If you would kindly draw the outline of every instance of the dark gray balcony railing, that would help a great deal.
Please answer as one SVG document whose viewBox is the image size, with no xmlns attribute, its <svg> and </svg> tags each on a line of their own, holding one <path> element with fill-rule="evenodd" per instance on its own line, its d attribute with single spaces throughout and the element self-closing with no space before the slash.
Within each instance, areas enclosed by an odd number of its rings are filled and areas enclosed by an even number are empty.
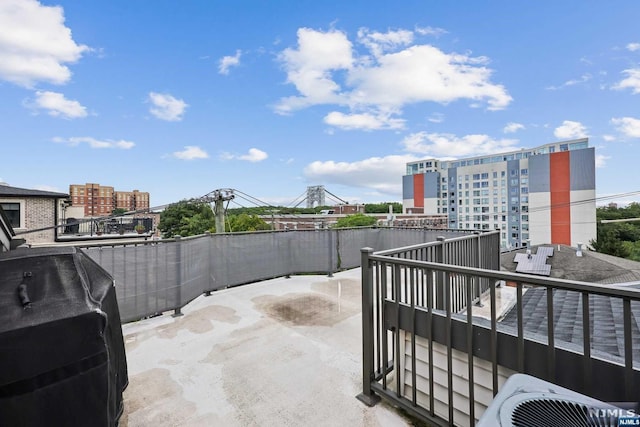
<svg viewBox="0 0 640 427">
<path fill-rule="evenodd" d="M 358 267 L 360 263 L 360 248 L 368 246 L 384 249 L 434 240 L 444 233 L 451 238 L 469 233 L 462 231 L 377 228 L 359 228 L 355 229 L 327 229 L 323 230 L 214 234 L 164 240 L 114 243 L 87 243 L 75 245 L 85 249 L 88 254 L 111 274 L 115 279 L 121 318 L 126 322 L 172 310 L 179 314 L 181 307 L 200 295 L 220 289 L 272 278 L 302 273 L 325 273 L 329 275 L 338 270 Z"/>
<path fill-rule="evenodd" d="M 382 396 L 423 420 L 439 425 L 471 424 L 481 415 L 475 394 L 481 386 L 494 396 L 498 391 L 501 372 L 520 372 L 530 374 L 603 401 L 616 402 L 636 402 L 640 393 L 640 343 L 638 319 L 631 313 L 640 313 L 640 288 L 612 285 L 604 285 L 531 276 L 498 271 L 499 241 L 493 233 L 446 240 L 412 247 L 374 253 L 369 247 L 362 250 L 363 392 L 357 397 L 371 406 Z M 602 331 L 594 330 L 594 306 L 604 298 L 611 298 L 622 311 L 620 326 L 612 325 L 615 340 L 624 343 L 620 352 L 602 346 Z M 546 302 L 546 335 L 526 333 L 525 321 L 536 314 L 523 311 L 523 295 L 526 289 L 545 289 Z M 556 339 L 564 326 L 562 316 L 568 314 L 554 312 L 555 293 L 570 292 L 577 298 L 578 324 L 570 325 L 579 338 L 579 344 Z M 503 282 L 515 285 L 517 322 L 514 328 L 498 322 L 497 301 L 498 288 Z M 474 291 L 483 280 L 488 286 L 490 313 L 488 320 L 474 316 Z M 434 354 L 436 346 L 446 354 L 446 366 L 435 365 Z M 436 390 L 444 390 L 445 413 L 437 411 Z M 487 366 L 490 374 L 481 379 L 475 378 L 480 364 Z M 466 372 L 454 371 L 454 361 L 460 370 L 460 354 L 465 354 Z M 459 408 L 462 394 L 466 400 L 465 408 Z M 446 371 L 444 375 L 434 374 L 434 369 Z M 421 357 L 417 342 L 425 349 Z"/>
</svg>

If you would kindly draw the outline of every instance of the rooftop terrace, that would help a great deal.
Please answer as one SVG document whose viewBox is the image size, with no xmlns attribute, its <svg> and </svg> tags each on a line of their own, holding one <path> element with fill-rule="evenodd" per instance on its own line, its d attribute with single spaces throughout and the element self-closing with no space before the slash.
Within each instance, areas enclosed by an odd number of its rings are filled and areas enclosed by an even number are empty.
<svg viewBox="0 0 640 427">
<path fill-rule="evenodd" d="M 290 426 L 298 425 L 353 426 L 409 426 L 412 422 L 386 403 L 369 408 L 355 398 L 362 386 L 362 364 L 360 289 L 360 268 L 338 273 L 333 277 L 310 275 L 274 279 L 218 291 L 208 297 L 202 296 L 183 308 L 184 317 L 165 315 L 123 325 L 129 371 L 129 385 L 125 393 L 125 411 L 121 420 L 121 426 L 234 426 L 267 425 Z"/>
</svg>

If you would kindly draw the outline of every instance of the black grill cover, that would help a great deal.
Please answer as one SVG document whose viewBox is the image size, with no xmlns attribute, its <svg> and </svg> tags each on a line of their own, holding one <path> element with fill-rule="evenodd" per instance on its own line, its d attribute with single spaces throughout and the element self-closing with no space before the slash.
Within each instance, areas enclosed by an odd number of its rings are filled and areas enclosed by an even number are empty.
<svg viewBox="0 0 640 427">
<path fill-rule="evenodd" d="M 123 411 L 122 393 L 128 382 L 126 360 L 120 319 L 113 280 L 109 274 L 79 249 L 71 248 L 34 248 L 16 250 L 0 254 L 0 426 L 115 426 Z"/>
</svg>

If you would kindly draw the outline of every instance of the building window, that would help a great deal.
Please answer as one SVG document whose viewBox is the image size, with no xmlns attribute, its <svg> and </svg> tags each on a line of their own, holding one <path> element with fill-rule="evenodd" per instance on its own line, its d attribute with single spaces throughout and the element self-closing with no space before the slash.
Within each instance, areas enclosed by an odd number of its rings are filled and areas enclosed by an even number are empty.
<svg viewBox="0 0 640 427">
<path fill-rule="evenodd" d="M 521 169 L 521 175 L 528 175 L 528 169 Z"/>
<path fill-rule="evenodd" d="M 4 211 L 9 221 L 9 224 L 14 228 L 21 228 L 21 217 L 22 207 L 20 202 L 2 202 L 0 205 Z"/>
</svg>

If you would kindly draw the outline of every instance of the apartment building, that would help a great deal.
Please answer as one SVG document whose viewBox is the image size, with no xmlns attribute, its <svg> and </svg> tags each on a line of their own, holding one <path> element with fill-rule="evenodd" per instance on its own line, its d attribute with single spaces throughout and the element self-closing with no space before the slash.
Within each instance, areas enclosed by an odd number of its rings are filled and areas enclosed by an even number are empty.
<svg viewBox="0 0 640 427">
<path fill-rule="evenodd" d="M 448 161 L 428 159 L 407 163 L 407 170 L 403 180 L 403 211 L 407 213 L 448 214 L 449 228 L 485 230 L 501 229 L 501 246 L 508 249 L 537 244 L 562 244 L 574 246 L 578 243 L 588 244 L 596 235 L 595 178 L 595 149 L 588 146 L 588 138 L 546 144 L 535 148 Z"/>
<path fill-rule="evenodd" d="M 95 183 L 88 183 L 84 184 L 71 184 L 69 192 L 73 208 L 82 207 L 84 217 L 103 216 L 111 214 L 114 209 L 121 208 L 130 211 L 150 208 L 150 198 L 148 192 L 141 192 L 137 190 L 129 191 L 116 191 L 112 186 L 105 186 Z"/>
</svg>

